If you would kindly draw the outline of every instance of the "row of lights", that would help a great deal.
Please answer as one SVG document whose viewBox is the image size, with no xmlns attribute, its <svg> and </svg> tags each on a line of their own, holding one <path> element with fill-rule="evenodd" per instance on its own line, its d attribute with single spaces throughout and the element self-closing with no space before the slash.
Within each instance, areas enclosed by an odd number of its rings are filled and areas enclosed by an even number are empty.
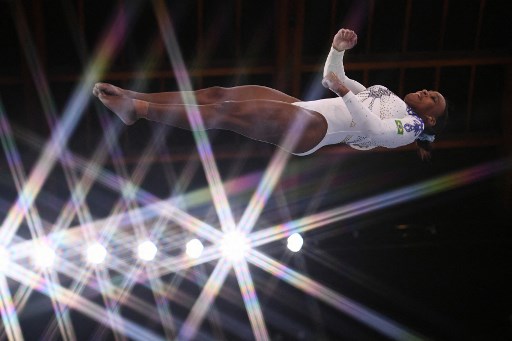
<svg viewBox="0 0 512 341">
<path fill-rule="evenodd" d="M 234 261 L 244 258 L 250 246 L 249 241 L 241 234 L 237 232 L 227 233 L 221 244 L 222 253 L 227 258 Z M 45 244 L 40 244 L 34 250 L 32 259 L 35 266 L 39 268 L 48 268 L 52 266 L 56 257 L 55 251 L 49 246 Z M 107 256 L 107 249 L 100 243 L 97 242 L 90 245 L 87 249 L 85 255 L 86 260 L 92 264 L 99 264 L 103 263 Z M 144 261 L 150 261 L 154 259 L 158 250 L 156 246 L 153 242 L 147 240 L 138 244 L 137 251 L 138 258 Z M 186 253 L 188 257 L 196 259 L 200 257 L 203 251 L 204 247 L 200 240 L 196 239 L 192 239 L 186 245 Z M 288 237 L 287 242 L 288 249 L 293 252 L 297 252 L 302 248 L 303 240 L 299 233 L 294 233 Z M 0 271 L 4 269 L 7 264 L 9 254 L 5 249 L 0 247 Z"/>
</svg>

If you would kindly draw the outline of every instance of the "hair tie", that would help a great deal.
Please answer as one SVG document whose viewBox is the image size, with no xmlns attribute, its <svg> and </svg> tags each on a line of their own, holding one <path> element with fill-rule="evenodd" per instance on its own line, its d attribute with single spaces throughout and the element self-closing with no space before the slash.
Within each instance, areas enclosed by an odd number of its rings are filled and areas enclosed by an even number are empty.
<svg viewBox="0 0 512 341">
<path fill-rule="evenodd" d="M 423 133 L 420 134 L 417 139 L 423 141 L 427 141 L 431 143 L 434 142 L 435 138 L 435 135 L 431 135 L 423 132 Z"/>
</svg>

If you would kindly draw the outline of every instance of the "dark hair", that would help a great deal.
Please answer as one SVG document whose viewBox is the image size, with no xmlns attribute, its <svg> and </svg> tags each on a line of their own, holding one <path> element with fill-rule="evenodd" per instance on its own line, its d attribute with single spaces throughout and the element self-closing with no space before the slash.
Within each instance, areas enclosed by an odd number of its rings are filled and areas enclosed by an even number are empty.
<svg viewBox="0 0 512 341">
<path fill-rule="evenodd" d="M 436 123 L 434 126 L 425 128 L 423 133 L 429 135 L 433 135 L 438 136 L 444 129 L 446 127 L 449 116 L 449 112 L 452 107 L 451 103 L 445 99 L 446 104 L 445 109 L 442 115 L 436 119 Z M 417 139 L 416 142 L 418 149 L 418 153 L 421 159 L 425 161 L 426 160 L 430 160 L 431 156 L 432 148 L 432 142 Z"/>
</svg>

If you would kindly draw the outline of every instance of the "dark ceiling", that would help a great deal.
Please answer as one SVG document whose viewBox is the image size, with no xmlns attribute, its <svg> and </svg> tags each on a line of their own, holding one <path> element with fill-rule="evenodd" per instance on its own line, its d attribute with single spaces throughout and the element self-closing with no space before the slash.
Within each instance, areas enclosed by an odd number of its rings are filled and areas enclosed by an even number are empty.
<svg viewBox="0 0 512 341">
<path fill-rule="evenodd" d="M 512 339 L 512 230 L 512 113 L 507 99 L 512 90 L 511 2 L 503 0 L 205 0 L 151 1 L 59 0 L 0 1 L 0 104 L 2 148 L 0 155 L 0 213 L 2 245 L 14 253 L 11 269 L 0 271 L 1 305 L 0 340 L 20 338 L 17 327 L 26 340 L 172 339 L 237 340 L 265 339 L 280 340 L 383 340 L 387 339 L 492 340 Z M 186 75 L 194 88 L 256 84 L 272 87 L 306 100 L 332 96 L 320 84 L 323 65 L 334 33 L 343 26 L 358 32 L 358 45 L 345 55 L 346 74 L 366 85 L 383 84 L 399 95 L 424 88 L 440 90 L 451 103 L 449 125 L 436 142 L 432 161 L 422 163 L 413 147 L 362 152 L 343 146 L 328 146 L 311 156 L 276 159 L 276 148 L 228 132 L 208 131 L 214 158 L 206 160 L 197 147 L 203 144 L 191 133 L 143 121 L 126 128 L 91 95 L 92 85 L 99 80 L 142 92 L 174 91 Z M 262 208 L 252 232 L 263 234 L 272 226 L 274 238 L 255 247 L 258 253 L 273 260 L 249 259 L 248 268 L 257 299 L 238 287 L 241 274 L 231 269 L 215 294 L 215 274 L 220 270 L 218 258 L 193 266 L 180 258 L 186 241 L 197 235 L 207 247 L 215 243 L 191 228 L 193 219 L 221 230 L 215 179 L 222 181 L 235 222 L 240 220 L 262 182 L 272 190 L 261 195 Z M 32 241 L 45 235 L 58 250 L 59 266 L 48 273 L 36 271 L 27 260 Z M 79 256 L 90 235 L 101 235 L 113 257 L 106 269 L 90 271 Z M 153 236 L 159 247 L 158 266 L 144 266 L 131 255 L 142 232 Z M 287 251 L 285 238 L 295 226 L 302 233 L 305 247 L 297 254 Z M 135 212 L 120 222 L 114 218 L 124 212 Z M 159 201 L 172 205 L 158 211 Z M 181 57 L 185 67 L 176 71 Z"/>
</svg>

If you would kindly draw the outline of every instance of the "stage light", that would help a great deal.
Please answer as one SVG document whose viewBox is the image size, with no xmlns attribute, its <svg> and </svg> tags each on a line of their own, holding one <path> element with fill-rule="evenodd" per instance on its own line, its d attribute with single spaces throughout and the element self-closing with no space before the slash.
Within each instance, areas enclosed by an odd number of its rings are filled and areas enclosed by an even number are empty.
<svg viewBox="0 0 512 341">
<path fill-rule="evenodd" d="M 287 248 L 293 252 L 298 252 L 302 247 L 303 243 L 303 239 L 300 234 L 296 233 L 290 235 L 287 240 Z"/>
<path fill-rule="evenodd" d="M 154 243 L 148 240 L 143 242 L 139 244 L 138 249 L 138 254 L 139 258 L 146 261 L 150 261 L 153 260 L 157 252 L 157 248 Z"/>
<path fill-rule="evenodd" d="M 93 264 L 98 264 L 102 263 L 105 259 L 107 254 L 107 252 L 105 248 L 102 244 L 98 243 L 93 243 L 88 247 L 86 257 L 88 262 L 92 263 Z"/>
<path fill-rule="evenodd" d="M 244 234 L 237 231 L 226 233 L 223 239 L 221 245 L 223 256 L 232 261 L 238 261 L 244 258 L 249 250 L 250 244 L 248 240 Z"/>
<path fill-rule="evenodd" d="M 49 246 L 45 244 L 40 244 L 35 247 L 33 255 L 33 262 L 35 266 L 42 269 L 46 269 L 51 267 L 54 263 L 56 258 L 55 251 Z"/>
<path fill-rule="evenodd" d="M 192 258 L 196 258 L 200 257 L 204 248 L 202 243 L 197 239 L 191 239 L 186 245 L 186 254 L 190 257 Z"/>
<path fill-rule="evenodd" d="M 9 254 L 7 250 L 3 247 L 0 247 L 0 272 L 6 271 L 5 270 L 9 261 Z"/>
</svg>

